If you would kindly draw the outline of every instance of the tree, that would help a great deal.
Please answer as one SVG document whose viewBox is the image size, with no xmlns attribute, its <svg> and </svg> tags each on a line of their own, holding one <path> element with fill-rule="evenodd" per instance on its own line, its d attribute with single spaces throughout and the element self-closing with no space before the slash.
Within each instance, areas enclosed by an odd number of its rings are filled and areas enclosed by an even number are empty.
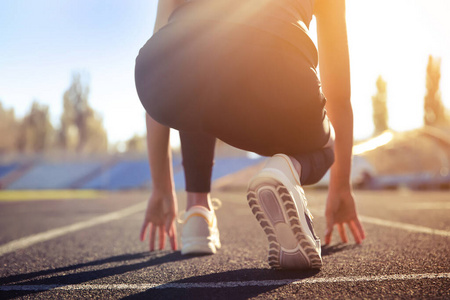
<svg viewBox="0 0 450 300">
<path fill-rule="evenodd" d="M 15 151 L 17 134 L 19 127 L 19 123 L 16 119 L 14 109 L 5 109 L 0 101 L 0 154 L 5 153 L 11 152 Z"/>
<path fill-rule="evenodd" d="M 380 75 L 376 82 L 377 90 L 377 94 L 372 97 L 373 115 L 373 120 L 375 129 L 374 130 L 374 137 L 380 134 L 388 129 L 388 121 L 387 98 L 387 84 Z"/>
<path fill-rule="evenodd" d="M 63 96 L 63 112 L 61 118 L 61 124 L 58 137 L 59 145 L 66 150 L 74 150 L 78 152 L 92 153 L 95 152 L 105 152 L 107 149 L 107 133 L 103 126 L 103 121 L 99 114 L 92 109 L 88 102 L 89 90 L 89 86 L 83 79 L 80 73 L 73 73 L 72 82 L 70 86 Z"/>
<path fill-rule="evenodd" d="M 426 94 L 424 100 L 424 121 L 425 125 L 437 126 L 446 124 L 447 123 L 444 106 L 442 102 L 440 89 L 441 65 L 441 60 L 433 57 L 430 54 L 428 61 L 426 79 Z"/>
<path fill-rule="evenodd" d="M 84 136 L 79 136 L 84 138 L 85 141 L 81 148 L 79 143 L 79 150 L 88 153 L 103 153 L 107 151 L 108 145 L 107 133 L 103 125 L 103 120 L 101 116 L 90 107 L 86 114 L 85 127 Z"/>
<path fill-rule="evenodd" d="M 49 149 L 53 145 L 54 130 L 50 121 L 49 110 L 48 106 L 39 104 L 36 99 L 32 104 L 30 111 L 23 119 L 20 125 L 19 134 L 17 140 L 17 147 L 20 152 L 43 152 Z"/>
<path fill-rule="evenodd" d="M 126 150 L 124 150 L 128 153 L 145 153 L 147 148 L 146 147 L 146 137 L 144 136 L 140 136 L 136 134 L 134 136 L 125 142 L 126 146 Z"/>
<path fill-rule="evenodd" d="M 60 128 L 58 134 L 58 143 L 61 148 L 65 150 L 74 150 L 78 143 L 78 130 L 75 125 L 75 113 L 76 115 L 75 109 L 69 98 L 67 96 L 68 92 L 65 92 L 63 99 L 63 110 L 62 114 L 60 118 L 60 123 L 61 121 Z"/>
</svg>

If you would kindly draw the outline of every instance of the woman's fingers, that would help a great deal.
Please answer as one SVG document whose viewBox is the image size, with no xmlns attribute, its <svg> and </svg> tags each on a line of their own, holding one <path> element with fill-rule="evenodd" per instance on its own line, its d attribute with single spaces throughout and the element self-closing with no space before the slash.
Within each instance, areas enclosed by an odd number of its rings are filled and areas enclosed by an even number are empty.
<svg viewBox="0 0 450 300">
<path fill-rule="evenodd" d="M 144 242 L 147 229 L 149 227 L 149 247 L 150 251 L 154 251 L 155 249 L 156 236 L 158 231 L 159 250 L 163 250 L 165 247 L 166 241 L 166 237 L 168 235 L 171 246 L 173 250 L 177 250 L 177 241 L 176 228 L 173 223 L 170 229 L 166 234 L 165 226 L 158 226 L 154 224 L 150 223 L 144 222 L 141 229 L 140 236 L 140 240 Z"/>
<path fill-rule="evenodd" d="M 166 238 L 166 234 L 164 226 L 159 226 L 159 250 L 163 250 L 165 247 Z"/>
<path fill-rule="evenodd" d="M 360 245 L 365 238 L 365 233 L 363 228 L 359 220 L 355 219 L 348 222 L 348 224 L 350 231 L 351 231 L 356 243 Z M 343 243 L 347 243 L 348 241 L 348 237 L 343 223 L 339 223 L 341 224 L 333 224 L 336 225 L 340 236 Z M 332 233 L 333 229 L 333 226 L 327 225 L 327 228 L 325 234 L 325 245 L 329 245 L 331 242 Z"/>
<path fill-rule="evenodd" d="M 344 225 L 343 223 L 338 223 L 340 224 L 337 224 L 339 234 L 343 243 L 347 243 L 348 242 L 348 238 L 345 230 Z"/>
<path fill-rule="evenodd" d="M 352 219 L 348 224 L 348 225 L 356 243 L 359 244 L 361 244 L 362 240 L 361 236 L 358 230 L 354 221 Z"/>
<path fill-rule="evenodd" d="M 169 238 L 169 240 L 172 250 L 177 250 L 177 235 L 175 223 L 174 218 L 167 218 L 165 226 L 166 231 Z"/>
<path fill-rule="evenodd" d="M 145 236 L 146 230 L 149 224 L 148 223 L 145 219 L 144 221 L 141 228 L 140 235 L 140 240 L 143 241 L 145 240 Z"/>
<path fill-rule="evenodd" d="M 360 235 L 361 239 L 364 240 L 366 236 L 365 233 L 365 232 L 358 218 L 357 217 L 354 221 L 355 226 Z"/>
<path fill-rule="evenodd" d="M 332 215 L 327 215 L 326 218 L 326 222 L 325 239 L 325 245 L 329 245 L 331 242 L 332 235 L 333 231 L 333 228 L 335 224 L 334 219 Z"/>
<path fill-rule="evenodd" d="M 156 236 L 156 232 L 157 226 L 153 224 L 150 224 L 150 232 L 149 245 L 150 251 L 154 251 L 154 245 Z"/>
<path fill-rule="evenodd" d="M 144 242 L 146 233 L 148 230 L 149 238 L 149 247 L 150 251 L 155 251 L 155 245 L 157 236 L 158 234 L 158 246 L 160 250 L 164 249 L 166 245 L 166 238 L 168 235 L 172 250 L 177 250 L 177 237 L 176 228 L 174 220 L 174 217 L 171 218 L 167 217 L 165 223 L 166 224 L 157 224 L 154 222 L 149 222 L 146 220 L 143 222 L 140 233 L 140 240 Z"/>
<path fill-rule="evenodd" d="M 331 243 L 331 239 L 333 230 L 333 226 L 334 226 L 333 222 L 327 221 L 327 227 L 325 231 L 325 245 L 327 245 Z"/>
<path fill-rule="evenodd" d="M 175 224 L 174 223 L 172 224 L 171 235 L 169 237 L 172 249 L 174 251 L 178 249 L 177 242 L 177 232 Z"/>
</svg>

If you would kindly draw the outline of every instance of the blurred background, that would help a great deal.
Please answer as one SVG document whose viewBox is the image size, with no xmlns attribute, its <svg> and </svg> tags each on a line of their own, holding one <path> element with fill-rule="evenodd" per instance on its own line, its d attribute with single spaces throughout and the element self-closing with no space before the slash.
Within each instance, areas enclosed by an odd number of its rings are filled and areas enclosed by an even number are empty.
<svg viewBox="0 0 450 300">
<path fill-rule="evenodd" d="M 152 35 L 158 1 L 139 0 L 117 1 L 2 0 L 0 7 L 0 190 L 32 190 L 75 189 L 116 190 L 150 188 L 150 176 L 146 156 L 144 111 L 138 99 L 134 84 L 134 61 L 140 48 Z M 413 189 L 450 189 L 450 18 L 450 2 L 446 0 L 347 0 L 347 14 L 352 80 L 352 98 L 355 120 L 355 136 L 353 180 L 357 187 L 368 189 L 393 189 L 406 187 Z M 216 188 L 245 188 L 248 179 L 263 163 L 264 158 L 238 150 L 218 141 L 214 176 Z M 171 141 L 174 151 L 175 182 L 178 189 L 184 188 L 177 132 L 172 132 Z M 315 20 L 309 28 L 315 41 Z M 317 186 L 327 186 L 326 176 Z"/>
</svg>

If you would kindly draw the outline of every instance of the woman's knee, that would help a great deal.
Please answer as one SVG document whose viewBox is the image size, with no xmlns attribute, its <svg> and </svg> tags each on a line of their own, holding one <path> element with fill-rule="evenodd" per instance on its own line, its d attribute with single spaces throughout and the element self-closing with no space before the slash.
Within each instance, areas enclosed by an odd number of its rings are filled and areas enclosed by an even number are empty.
<svg viewBox="0 0 450 300">
<path fill-rule="evenodd" d="M 316 183 L 320 181 L 334 162 L 334 152 L 333 148 L 329 147 L 315 151 L 311 153 L 299 155 L 293 157 L 298 160 L 301 166 L 301 173 L 300 180 L 303 185 L 311 185 Z"/>
</svg>

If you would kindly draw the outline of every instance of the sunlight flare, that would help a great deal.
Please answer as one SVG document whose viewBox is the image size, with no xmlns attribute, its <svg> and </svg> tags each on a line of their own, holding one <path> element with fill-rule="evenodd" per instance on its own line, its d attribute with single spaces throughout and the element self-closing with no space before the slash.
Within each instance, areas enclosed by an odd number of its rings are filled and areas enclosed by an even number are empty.
<svg viewBox="0 0 450 300">
<path fill-rule="evenodd" d="M 392 132 L 387 131 L 382 134 L 365 142 L 364 142 L 353 147 L 353 153 L 354 155 L 358 155 L 368 151 L 370 151 L 387 144 L 388 143 L 392 140 L 394 136 Z"/>
</svg>

